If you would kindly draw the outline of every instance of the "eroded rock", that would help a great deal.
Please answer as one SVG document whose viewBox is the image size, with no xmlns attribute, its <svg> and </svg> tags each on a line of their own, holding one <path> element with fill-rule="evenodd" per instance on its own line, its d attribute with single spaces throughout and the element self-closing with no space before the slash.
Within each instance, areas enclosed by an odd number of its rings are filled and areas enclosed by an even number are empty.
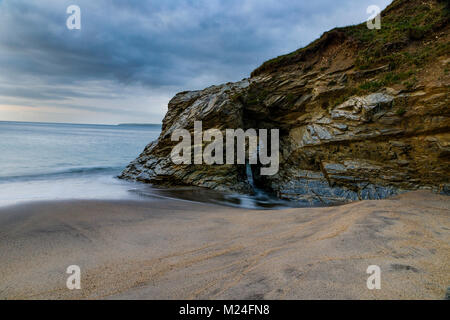
<svg viewBox="0 0 450 320">
<path fill-rule="evenodd" d="M 382 86 L 372 78 L 392 76 L 389 65 L 381 65 L 365 71 L 354 67 L 359 48 L 353 38 L 340 31 L 332 31 L 295 55 L 287 55 L 282 65 L 278 59 L 256 70 L 251 78 L 198 91 L 179 93 L 170 101 L 160 137 L 146 148 L 141 155 L 123 171 L 122 178 L 167 185 L 195 185 L 224 191 L 250 193 L 252 188 L 248 181 L 244 165 L 174 165 L 170 158 L 170 151 L 176 143 L 170 140 L 171 133 L 178 128 L 193 130 L 194 121 L 202 121 L 204 130 L 214 128 L 221 130 L 239 128 L 280 129 L 280 168 L 277 174 L 270 176 L 254 176 L 255 184 L 281 197 L 310 204 L 330 204 L 366 199 L 379 199 L 408 190 L 423 188 L 448 193 L 450 182 L 450 140 L 449 75 L 441 69 L 445 55 L 424 65 L 420 71 L 423 79 L 419 85 L 406 87 L 402 83 Z M 449 42 L 449 32 L 443 32 L 428 41 Z M 354 89 L 371 82 L 376 83 L 374 92 Z M 260 171 L 253 165 L 253 173 Z M 398 49 L 407 50 L 408 44 Z M 440 27 L 448 31 L 448 26 Z M 407 5 L 405 1 L 398 5 Z"/>
</svg>

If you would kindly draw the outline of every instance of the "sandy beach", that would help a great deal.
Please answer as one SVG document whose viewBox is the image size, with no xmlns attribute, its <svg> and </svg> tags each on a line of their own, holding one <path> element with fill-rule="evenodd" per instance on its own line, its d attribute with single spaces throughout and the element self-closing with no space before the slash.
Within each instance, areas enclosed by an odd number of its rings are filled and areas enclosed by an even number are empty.
<svg viewBox="0 0 450 320">
<path fill-rule="evenodd" d="M 0 209 L 0 299 L 443 299 L 450 280 L 450 198 L 424 191 L 405 194 L 386 200 L 357 202 L 337 207 L 276 210 L 249 210 L 169 199 L 150 199 L 146 201 L 80 201 L 38 202 L 8 207 Z M 81 290 L 67 290 L 66 285 L 66 267 L 77 264 L 81 269 Z M 381 267 L 381 290 L 368 290 L 366 284 L 368 276 L 366 270 L 370 264 Z"/>
</svg>

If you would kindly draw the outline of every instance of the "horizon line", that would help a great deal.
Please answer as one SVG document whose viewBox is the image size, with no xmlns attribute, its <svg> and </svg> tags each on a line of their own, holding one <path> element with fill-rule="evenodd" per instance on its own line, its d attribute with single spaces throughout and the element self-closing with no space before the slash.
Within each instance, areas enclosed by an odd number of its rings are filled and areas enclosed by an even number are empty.
<svg viewBox="0 0 450 320">
<path fill-rule="evenodd" d="M 5 120 L 0 120 L 0 122 L 21 123 L 29 123 L 50 124 L 62 124 L 83 125 L 92 125 L 107 126 L 111 126 L 138 125 L 144 126 L 147 125 L 162 125 L 162 121 L 161 123 L 119 123 L 115 124 L 95 123 L 86 123 L 66 122 L 61 122 L 41 121 L 25 121 Z"/>
</svg>

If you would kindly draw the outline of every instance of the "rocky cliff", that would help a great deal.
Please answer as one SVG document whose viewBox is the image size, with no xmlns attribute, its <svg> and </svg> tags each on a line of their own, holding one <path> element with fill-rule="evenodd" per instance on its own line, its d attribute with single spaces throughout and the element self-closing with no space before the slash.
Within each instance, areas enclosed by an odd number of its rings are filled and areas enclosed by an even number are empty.
<svg viewBox="0 0 450 320">
<path fill-rule="evenodd" d="M 197 91 L 179 93 L 170 101 L 159 139 L 148 145 L 140 156 L 123 171 L 122 178 L 167 185 L 192 185 L 233 192 L 252 192 L 252 186 L 248 182 L 245 165 L 176 165 L 171 161 L 170 152 L 177 143 L 171 141 L 171 133 L 178 128 L 193 129 L 195 119 L 203 121 L 203 129 L 251 128 L 280 129 L 280 168 L 278 174 L 271 176 L 258 176 L 257 166 L 252 165 L 255 184 L 280 197 L 314 204 L 323 203 L 327 204 L 362 199 L 378 199 L 407 190 L 424 189 L 448 192 L 450 180 L 450 128 L 449 87 L 450 83 L 449 10 L 448 1 L 396 0 L 382 12 L 381 30 L 369 30 L 365 24 L 331 30 L 306 47 L 267 62 L 253 72 L 250 78 Z"/>
</svg>

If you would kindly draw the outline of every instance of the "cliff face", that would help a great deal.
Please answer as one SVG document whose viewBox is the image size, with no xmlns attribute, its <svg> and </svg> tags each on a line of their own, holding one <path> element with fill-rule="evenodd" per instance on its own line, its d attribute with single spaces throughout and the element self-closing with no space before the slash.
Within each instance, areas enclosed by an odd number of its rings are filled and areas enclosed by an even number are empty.
<svg viewBox="0 0 450 320">
<path fill-rule="evenodd" d="M 194 121 L 203 121 L 203 129 L 263 128 L 280 130 L 280 168 L 278 174 L 271 176 L 258 176 L 258 167 L 252 166 L 256 185 L 276 194 L 280 197 L 315 204 L 367 199 L 378 199 L 404 191 L 424 188 L 448 192 L 450 180 L 450 128 L 449 87 L 450 83 L 449 10 L 447 1 L 399 1 L 392 3 L 382 14 L 381 30 L 369 30 L 365 24 L 332 30 L 305 48 L 267 62 L 253 72 L 251 77 L 240 82 L 211 87 L 201 91 L 179 93 L 170 102 L 159 139 L 147 146 L 143 153 L 124 170 L 120 177 L 153 183 L 193 185 L 234 192 L 251 192 L 244 165 L 176 165 L 171 162 L 170 152 L 177 143 L 170 140 L 173 130 L 178 128 L 193 129 Z"/>
</svg>

